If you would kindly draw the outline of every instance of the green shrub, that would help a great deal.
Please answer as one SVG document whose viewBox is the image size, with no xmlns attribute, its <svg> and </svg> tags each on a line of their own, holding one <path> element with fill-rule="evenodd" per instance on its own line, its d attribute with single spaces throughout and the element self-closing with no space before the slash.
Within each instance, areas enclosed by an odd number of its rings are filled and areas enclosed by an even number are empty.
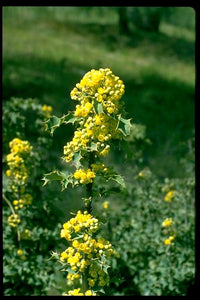
<svg viewBox="0 0 200 300">
<path fill-rule="evenodd" d="M 47 260 L 50 258 L 50 250 L 55 243 L 59 243 L 57 236 L 59 228 L 58 218 L 55 212 L 55 203 L 58 197 L 51 187 L 43 191 L 41 180 L 51 157 L 48 153 L 52 144 L 50 135 L 44 131 L 44 122 L 52 109 L 48 106 L 43 106 L 35 99 L 23 99 L 13 98 L 3 104 L 3 148 L 4 152 L 3 161 L 3 243 L 4 254 L 3 257 L 4 279 L 4 295 L 45 295 L 50 287 L 55 283 L 55 269 L 51 261 Z M 19 220 L 19 224 L 12 221 L 14 220 Z"/>
</svg>

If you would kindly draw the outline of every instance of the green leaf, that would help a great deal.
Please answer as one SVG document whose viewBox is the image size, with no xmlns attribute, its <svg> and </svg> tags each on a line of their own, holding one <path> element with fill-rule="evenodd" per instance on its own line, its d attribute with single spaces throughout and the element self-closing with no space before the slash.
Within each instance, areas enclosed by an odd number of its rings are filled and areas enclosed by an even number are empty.
<svg viewBox="0 0 200 300">
<path fill-rule="evenodd" d="M 52 181 L 63 180 L 66 176 L 65 174 L 61 172 L 56 170 L 57 171 L 53 171 L 47 174 L 44 174 L 44 178 L 41 180 L 45 180 L 44 181 L 43 187 L 44 186 L 48 183 Z"/>
<path fill-rule="evenodd" d="M 70 123 L 74 124 L 74 123 L 77 119 L 77 117 L 75 117 L 73 112 L 69 112 L 68 114 L 61 117 L 61 125 L 63 123 L 67 124 Z"/>
<path fill-rule="evenodd" d="M 75 152 L 73 157 L 72 164 L 73 165 L 77 166 L 75 167 L 78 168 L 81 166 L 80 160 L 82 159 L 82 156 L 80 152 Z"/>
<path fill-rule="evenodd" d="M 68 189 L 67 188 L 70 183 L 73 187 L 76 185 L 76 181 L 74 181 L 74 179 L 73 174 L 70 174 L 64 178 L 61 182 L 62 186 L 62 190 L 60 191 L 66 190 L 64 189 Z"/>
<path fill-rule="evenodd" d="M 53 135 L 54 131 L 62 124 L 66 124 L 70 123 L 74 124 L 74 122 L 79 120 L 80 118 L 75 117 L 73 112 L 69 112 L 67 115 L 63 115 L 61 118 L 54 116 L 52 116 L 45 122 L 46 126 L 45 130 L 48 131 Z"/>
<path fill-rule="evenodd" d="M 97 151 L 97 143 L 92 142 L 90 147 L 91 151 Z"/>
<path fill-rule="evenodd" d="M 123 134 L 125 136 L 130 135 L 130 131 L 132 126 L 131 121 L 131 119 L 125 119 L 121 117 L 121 114 L 119 117 L 118 127 L 117 125 L 118 130 L 120 130 Z"/>
<path fill-rule="evenodd" d="M 51 116 L 45 123 L 46 126 L 45 130 L 47 131 L 51 131 L 49 132 L 53 135 L 54 132 L 56 128 L 58 128 L 61 124 L 61 119 L 55 116 Z"/>
<path fill-rule="evenodd" d="M 108 274 L 108 270 L 107 272 L 108 268 L 111 268 L 109 267 L 111 266 L 104 264 L 102 268 L 105 273 Z"/>
<path fill-rule="evenodd" d="M 70 273 L 75 274 L 77 273 L 74 271 L 69 267 L 61 269 L 61 271 Z"/>
<path fill-rule="evenodd" d="M 96 101 L 94 103 L 94 108 L 97 114 L 99 114 L 103 112 L 103 108 L 102 104 Z"/>
<path fill-rule="evenodd" d="M 121 187 L 125 189 L 126 187 L 124 179 L 121 175 L 117 174 L 114 174 L 108 178 L 108 180 L 112 180 L 116 182 L 121 185 Z"/>
<path fill-rule="evenodd" d="M 43 179 L 41 179 L 45 181 L 44 182 L 43 186 L 44 186 L 48 183 L 52 181 L 60 181 L 61 183 L 62 188 L 61 191 L 62 191 L 67 188 L 70 183 L 73 187 L 77 184 L 75 180 L 74 179 L 73 174 L 64 173 L 56 170 L 57 171 L 50 172 L 52 173 L 45 174 Z"/>
</svg>

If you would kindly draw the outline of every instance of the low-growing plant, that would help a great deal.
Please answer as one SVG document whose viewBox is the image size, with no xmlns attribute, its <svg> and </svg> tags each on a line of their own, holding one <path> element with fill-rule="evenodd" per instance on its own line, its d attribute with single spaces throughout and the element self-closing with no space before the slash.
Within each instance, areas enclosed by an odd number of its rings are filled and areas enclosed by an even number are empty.
<svg viewBox="0 0 200 300">
<path fill-rule="evenodd" d="M 185 156 L 181 161 L 184 165 L 187 172 L 187 177 L 183 178 L 165 178 L 162 180 L 156 177 L 147 166 L 138 172 L 138 168 L 133 168 L 126 183 L 127 189 L 124 194 L 123 199 L 123 203 L 118 211 L 107 208 L 106 210 L 102 208 L 109 219 L 109 226 L 104 234 L 110 237 L 110 241 L 118 253 L 118 257 L 113 257 L 111 264 L 110 285 L 106 292 L 110 295 L 187 295 L 187 292 L 194 282 L 195 270 L 195 188 L 194 157 L 194 138 L 188 141 L 188 151 Z"/>
</svg>

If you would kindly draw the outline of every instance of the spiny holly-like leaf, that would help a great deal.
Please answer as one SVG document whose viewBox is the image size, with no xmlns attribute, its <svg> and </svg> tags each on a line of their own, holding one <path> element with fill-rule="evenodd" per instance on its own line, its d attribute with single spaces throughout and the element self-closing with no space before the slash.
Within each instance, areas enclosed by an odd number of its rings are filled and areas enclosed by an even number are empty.
<svg viewBox="0 0 200 300">
<path fill-rule="evenodd" d="M 77 169 L 78 168 L 81 166 L 80 160 L 82 159 L 82 156 L 80 152 L 75 152 L 73 158 L 72 165 L 75 165 Z"/>
<path fill-rule="evenodd" d="M 108 268 L 111 268 L 109 267 L 111 266 L 104 264 L 102 268 L 105 273 L 108 274 L 108 270 L 107 272 Z"/>
<path fill-rule="evenodd" d="M 70 123 L 74 124 L 74 122 L 79 120 L 80 118 L 75 117 L 73 112 L 69 112 L 68 114 L 64 115 L 60 118 L 55 116 L 50 116 L 50 117 L 45 123 L 45 130 L 48 131 L 53 135 L 54 131 L 62 124 L 66 124 Z"/>
<path fill-rule="evenodd" d="M 56 170 L 57 171 L 50 172 L 52 173 L 45 174 L 43 179 L 41 179 L 45 181 L 44 182 L 43 186 L 44 186 L 48 183 L 52 181 L 60 181 L 61 183 L 62 188 L 61 191 L 65 190 L 68 186 L 70 183 L 73 187 L 77 184 L 75 180 L 74 179 L 73 174 L 64 173 Z"/>
<path fill-rule="evenodd" d="M 51 116 L 45 123 L 45 130 L 47 131 L 51 131 L 49 132 L 53 135 L 54 132 L 56 128 L 58 128 L 61 124 L 61 119 L 55 116 Z"/>
<path fill-rule="evenodd" d="M 121 175 L 117 174 L 114 174 L 108 178 L 108 180 L 112 180 L 116 182 L 121 185 L 121 187 L 125 189 L 126 187 L 124 179 Z"/>
<path fill-rule="evenodd" d="M 121 114 L 119 117 L 118 127 L 117 125 L 118 130 L 120 130 L 123 134 L 125 136 L 130 135 L 130 131 L 132 126 L 131 121 L 131 119 L 125 119 L 121 117 Z"/>
<path fill-rule="evenodd" d="M 56 170 L 57 171 L 53 171 L 47 174 L 44 174 L 44 178 L 41 180 L 45 180 L 44 181 L 43 187 L 44 186 L 48 183 L 52 181 L 63 180 L 66 176 L 65 174 L 61 172 Z"/>
<path fill-rule="evenodd" d="M 90 151 L 97 151 L 97 143 L 92 142 L 91 145 L 90 149 L 92 150 Z"/>
<path fill-rule="evenodd" d="M 61 117 L 61 123 L 65 123 L 66 124 L 70 123 L 74 124 L 74 123 L 77 119 L 77 117 L 75 117 L 73 112 L 69 112 L 68 114 Z"/>
<path fill-rule="evenodd" d="M 75 182 L 78 182 L 74 180 L 73 174 L 70 174 L 67 176 L 61 181 L 62 189 L 61 191 L 65 190 L 66 188 L 67 190 L 68 185 L 71 184 L 73 188 L 77 183 Z"/>
</svg>

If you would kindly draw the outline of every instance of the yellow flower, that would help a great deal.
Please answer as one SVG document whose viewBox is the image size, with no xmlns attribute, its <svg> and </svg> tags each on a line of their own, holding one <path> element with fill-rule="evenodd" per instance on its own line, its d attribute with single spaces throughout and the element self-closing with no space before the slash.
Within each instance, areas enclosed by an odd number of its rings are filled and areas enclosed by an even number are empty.
<svg viewBox="0 0 200 300">
<path fill-rule="evenodd" d="M 23 250 L 19 249 L 17 252 L 17 254 L 21 256 L 22 254 L 23 256 Z"/>
<path fill-rule="evenodd" d="M 108 149 L 103 149 L 100 153 L 100 155 L 104 156 L 108 155 L 109 151 Z"/>
<path fill-rule="evenodd" d="M 164 244 L 166 245 L 170 245 L 172 241 L 173 241 L 175 237 L 173 236 L 171 236 L 167 239 L 165 239 Z"/>
<path fill-rule="evenodd" d="M 68 291 L 68 296 L 69 295 L 75 295 L 73 296 L 80 295 L 84 295 L 81 291 L 80 293 L 80 288 L 79 288 L 72 290 Z M 67 295 L 67 294 L 63 294 L 66 295 Z"/>
<path fill-rule="evenodd" d="M 162 223 L 162 227 L 170 227 L 173 221 L 172 218 L 166 218 Z"/>
<path fill-rule="evenodd" d="M 83 169 L 80 169 L 76 170 L 73 176 L 75 177 L 73 178 L 80 180 L 80 183 L 85 184 L 91 183 L 96 176 L 94 172 L 90 169 L 85 170 Z"/>
<path fill-rule="evenodd" d="M 51 106 L 47 106 L 45 103 L 42 107 L 42 111 L 46 112 L 51 113 L 53 109 Z"/>
<path fill-rule="evenodd" d="M 175 191 L 174 190 L 170 190 L 165 196 L 164 200 L 167 202 L 171 202 L 171 201 L 174 197 L 174 193 Z"/>
<path fill-rule="evenodd" d="M 68 258 L 68 256 L 66 252 L 62 252 L 61 255 L 61 260 L 64 260 Z"/>
<path fill-rule="evenodd" d="M 109 114 L 112 114 L 114 112 L 114 108 L 112 107 L 108 107 L 107 110 Z"/>
<path fill-rule="evenodd" d="M 11 175 L 11 170 L 7 170 L 6 173 L 6 174 L 9 178 Z"/>
<path fill-rule="evenodd" d="M 95 283 L 94 279 L 89 278 L 88 280 L 89 286 L 93 287 L 95 284 Z"/>
<path fill-rule="evenodd" d="M 103 142 L 105 138 L 105 136 L 101 134 L 98 136 L 98 140 L 101 142 Z"/>
<path fill-rule="evenodd" d="M 103 203 L 103 207 L 104 209 L 108 209 L 109 205 L 109 203 L 110 202 L 106 201 Z"/>
<path fill-rule="evenodd" d="M 96 294 L 97 293 L 90 291 L 92 290 L 87 290 L 85 293 L 86 296 L 95 296 Z"/>
</svg>

